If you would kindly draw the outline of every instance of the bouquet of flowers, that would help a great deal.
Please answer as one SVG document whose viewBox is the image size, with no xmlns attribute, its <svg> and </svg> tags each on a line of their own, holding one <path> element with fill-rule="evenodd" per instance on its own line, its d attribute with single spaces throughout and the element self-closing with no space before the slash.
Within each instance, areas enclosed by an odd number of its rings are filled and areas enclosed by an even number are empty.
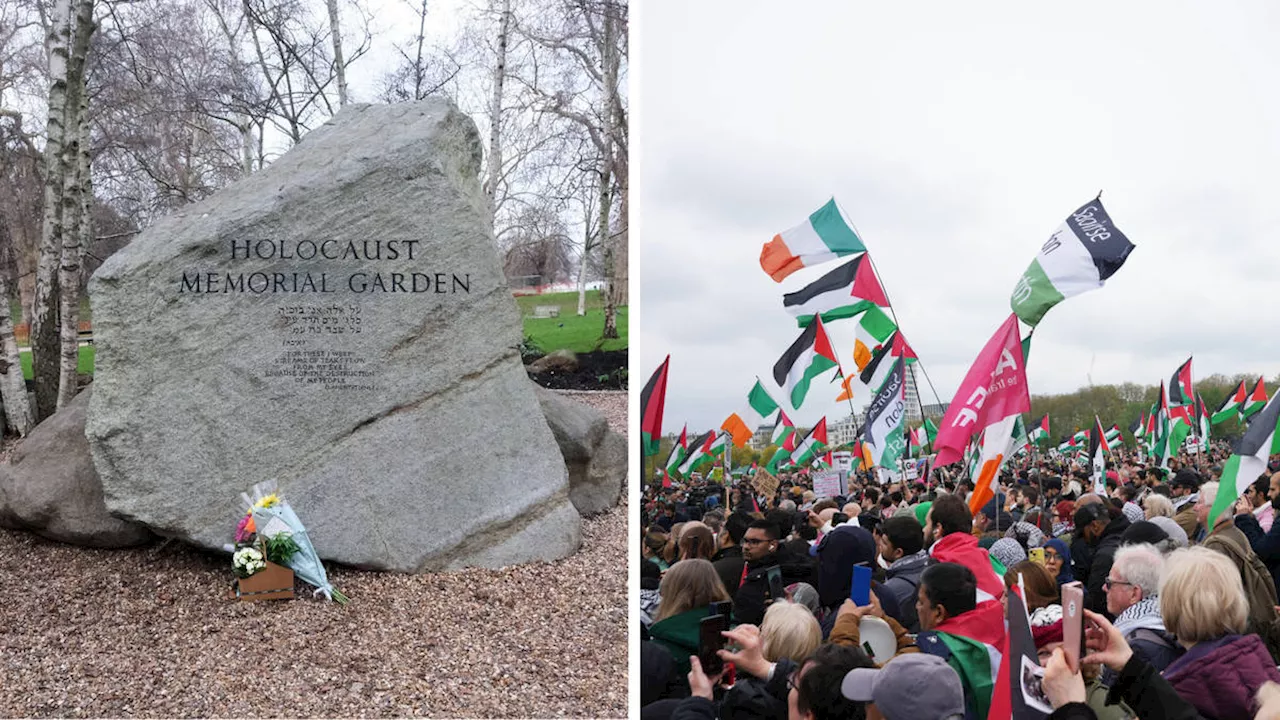
<svg viewBox="0 0 1280 720">
<path fill-rule="evenodd" d="M 322 594 L 331 600 L 345 605 L 349 599 L 330 584 L 323 566 L 307 535 L 306 530 L 293 510 L 278 492 L 275 481 L 267 481 L 254 486 L 249 493 L 242 493 L 241 497 L 245 515 L 237 526 L 236 542 L 252 542 L 255 536 L 267 559 L 272 562 L 292 569 L 296 575 L 317 588 L 315 595 Z"/>
<path fill-rule="evenodd" d="M 239 549 L 233 555 L 233 569 L 238 578 L 246 578 L 266 568 L 264 557 L 261 552 L 251 546 Z"/>
</svg>

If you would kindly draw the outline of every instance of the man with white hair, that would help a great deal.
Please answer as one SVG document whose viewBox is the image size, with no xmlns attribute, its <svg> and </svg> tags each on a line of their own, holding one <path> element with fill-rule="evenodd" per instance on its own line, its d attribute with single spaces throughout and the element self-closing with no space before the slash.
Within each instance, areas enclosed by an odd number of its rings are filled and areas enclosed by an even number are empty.
<svg viewBox="0 0 1280 720">
<path fill-rule="evenodd" d="M 1124 545 L 1116 551 L 1114 560 L 1105 582 L 1107 612 L 1116 617 L 1114 625 L 1123 635 L 1133 651 L 1160 672 L 1184 652 L 1173 636 L 1166 631 L 1159 607 L 1158 591 L 1164 565 L 1164 558 L 1157 548 L 1147 543 Z"/>
</svg>

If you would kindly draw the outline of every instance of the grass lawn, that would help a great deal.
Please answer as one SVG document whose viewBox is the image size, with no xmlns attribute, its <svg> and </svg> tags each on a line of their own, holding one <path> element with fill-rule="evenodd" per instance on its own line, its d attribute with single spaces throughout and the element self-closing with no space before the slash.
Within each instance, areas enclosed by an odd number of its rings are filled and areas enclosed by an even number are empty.
<svg viewBox="0 0 1280 720">
<path fill-rule="evenodd" d="M 617 309 L 618 339 L 608 341 L 598 348 L 604 321 L 601 298 L 599 291 L 589 291 L 586 298 L 587 314 L 581 317 L 576 315 L 577 292 L 516 297 L 524 319 L 524 332 L 533 338 L 546 353 L 563 348 L 584 354 L 597 349 L 620 350 L 628 348 L 628 308 L 624 306 Z M 93 374 L 95 350 L 92 345 L 80 347 L 78 373 Z M 558 305 L 561 309 L 561 317 L 540 319 L 530 317 L 537 305 Z M 32 379 L 32 361 L 30 352 L 21 352 L 20 356 L 25 378 Z"/>
<path fill-rule="evenodd" d="M 95 350 L 92 345 L 79 347 L 78 373 L 83 374 L 92 374 L 94 365 Z M 32 360 L 31 352 L 21 352 L 20 357 L 25 379 L 29 380 L 33 379 Z"/>
<path fill-rule="evenodd" d="M 586 295 L 586 316 L 576 316 L 578 297 L 576 292 L 523 296 L 517 296 L 516 300 L 522 314 L 525 334 L 532 337 L 546 353 L 565 348 L 581 353 L 597 350 L 620 350 L 628 348 L 628 334 L 627 307 L 618 307 L 617 314 L 618 339 L 608 341 L 598 348 L 604 321 L 601 295 L 599 291 L 588 291 Z M 536 319 L 532 317 L 535 306 L 554 306 L 560 307 L 560 317 Z"/>
<path fill-rule="evenodd" d="M 548 353 L 560 349 L 568 349 L 578 353 L 584 353 L 599 349 L 606 350 L 622 350 L 628 348 L 628 307 L 619 307 L 617 311 L 617 327 L 620 338 L 607 341 L 600 347 L 600 339 L 604 324 L 604 315 L 602 309 L 588 310 L 585 316 L 576 316 L 576 300 L 572 311 L 557 318 L 536 319 L 524 318 L 524 332 L 533 338 L 542 350 Z"/>
</svg>

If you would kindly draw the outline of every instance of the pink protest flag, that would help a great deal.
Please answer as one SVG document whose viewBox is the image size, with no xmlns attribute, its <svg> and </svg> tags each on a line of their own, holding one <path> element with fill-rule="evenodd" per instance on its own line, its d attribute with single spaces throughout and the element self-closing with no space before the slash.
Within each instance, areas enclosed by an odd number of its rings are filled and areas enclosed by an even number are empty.
<svg viewBox="0 0 1280 720">
<path fill-rule="evenodd" d="M 975 433 L 1009 416 L 1030 411 L 1030 399 L 1027 385 L 1017 315 L 1011 314 L 983 348 L 962 382 L 941 423 L 934 445 L 937 451 L 936 465 L 947 465 L 962 459 L 964 448 Z"/>
</svg>

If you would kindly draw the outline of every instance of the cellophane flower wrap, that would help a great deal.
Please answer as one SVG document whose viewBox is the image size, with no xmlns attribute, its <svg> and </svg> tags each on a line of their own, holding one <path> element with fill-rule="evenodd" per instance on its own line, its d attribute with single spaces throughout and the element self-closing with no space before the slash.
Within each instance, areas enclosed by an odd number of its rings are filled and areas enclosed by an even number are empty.
<svg viewBox="0 0 1280 720">
<path fill-rule="evenodd" d="M 348 598 L 329 583 L 325 569 L 309 538 L 305 527 L 278 489 L 276 482 L 272 480 L 255 485 L 250 492 L 242 494 L 242 503 L 250 514 L 259 534 L 266 534 L 274 518 L 286 526 L 298 548 L 286 564 L 297 576 L 317 588 L 316 593 L 341 604 L 348 602 Z"/>
</svg>

